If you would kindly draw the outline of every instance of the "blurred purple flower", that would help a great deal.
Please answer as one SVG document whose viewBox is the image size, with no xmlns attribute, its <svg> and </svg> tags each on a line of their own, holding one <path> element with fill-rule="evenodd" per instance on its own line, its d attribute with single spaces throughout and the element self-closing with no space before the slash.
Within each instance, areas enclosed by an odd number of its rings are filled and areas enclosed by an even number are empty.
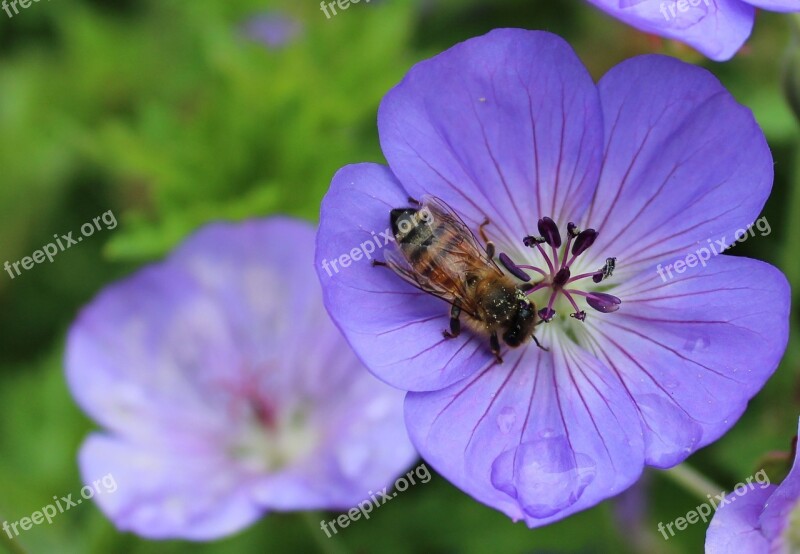
<svg viewBox="0 0 800 554">
<path fill-rule="evenodd" d="M 670 262 L 755 220 L 770 192 L 773 178 L 771 153 L 750 111 L 738 104 L 709 72 L 665 56 L 642 56 L 619 64 L 596 85 L 565 41 L 550 33 L 503 29 L 469 40 L 417 66 L 383 99 L 378 116 L 379 136 L 389 167 L 373 164 L 348 165 L 337 173 L 322 204 L 316 261 L 328 310 L 368 368 L 381 379 L 406 391 L 406 421 L 415 446 L 437 471 L 477 499 L 533 526 L 548 524 L 623 491 L 637 480 L 645 464 L 670 468 L 726 432 L 777 367 L 788 337 L 789 287 L 783 275 L 770 265 L 742 257 L 717 256 L 662 281 L 656 265 Z M 544 352 L 530 342 L 503 352 L 504 364 L 497 365 L 485 337 L 466 332 L 452 341 L 442 337 L 450 316 L 446 302 L 415 289 L 386 268 L 374 268 L 362 255 L 368 243 L 383 245 L 391 211 L 427 194 L 442 198 L 473 231 L 488 217 L 487 233 L 502 253 L 515 262 L 545 268 L 534 298 L 538 309 L 549 304 L 558 316 L 537 328 L 537 339 L 551 351 Z M 580 255 L 569 257 L 574 306 L 541 256 L 564 252 L 571 242 Z M 563 240 L 562 250 L 538 244 L 528 237 L 541 219 L 539 232 L 554 241 L 556 230 L 594 227 L 596 236 Z M 599 301 L 606 314 L 589 309 L 584 321 L 564 316 L 582 312 L 589 296 L 599 291 L 622 302 Z M 608 257 L 618 257 L 614 276 L 596 283 Z M 371 256 L 383 258 L 382 250 L 373 246 Z M 330 260 L 345 261 L 332 270 Z"/>
<path fill-rule="evenodd" d="M 780 12 L 800 12 L 800 0 L 587 0 L 592 4 L 609 14 L 645 32 L 681 41 L 693 47 L 713 60 L 724 61 L 732 58 L 750 36 L 754 22 L 756 8 Z"/>
<path fill-rule="evenodd" d="M 743 494 L 731 493 L 721 502 L 707 530 L 705 549 L 706 554 L 728 554 L 732 552 L 739 554 L 792 554 L 800 552 L 800 490 L 800 457 L 796 454 L 793 466 L 784 481 L 778 486 L 762 481 L 760 487 L 746 487 Z"/>
<path fill-rule="evenodd" d="M 285 46 L 299 36 L 302 31 L 302 26 L 299 20 L 279 13 L 266 13 L 254 17 L 247 21 L 244 26 L 244 31 L 245 35 L 254 40 L 262 43 L 271 49 L 276 49 Z"/>
<path fill-rule="evenodd" d="M 80 406 L 107 430 L 88 437 L 79 456 L 81 475 L 113 474 L 119 490 L 96 498 L 100 508 L 118 527 L 146 537 L 209 540 L 238 531 L 270 511 L 349 508 L 387 484 L 416 457 L 403 423 L 402 394 L 378 381 L 365 371 L 325 313 L 312 263 L 314 231 L 309 224 L 280 218 L 237 224 L 212 224 L 192 236 L 164 262 L 148 267 L 102 292 L 81 314 L 69 332 L 66 360 L 67 381 Z"/>
</svg>

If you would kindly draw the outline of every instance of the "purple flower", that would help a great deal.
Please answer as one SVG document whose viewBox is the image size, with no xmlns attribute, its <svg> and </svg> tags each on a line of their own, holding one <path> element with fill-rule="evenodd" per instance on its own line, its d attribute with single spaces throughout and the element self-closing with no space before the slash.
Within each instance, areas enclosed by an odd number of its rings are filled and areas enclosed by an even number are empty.
<svg viewBox="0 0 800 554">
<path fill-rule="evenodd" d="M 683 42 L 693 47 L 713 60 L 724 61 L 733 57 L 751 34 L 757 8 L 780 12 L 800 12 L 800 0 L 587 0 L 592 4 L 611 15 L 643 31 Z"/>
<path fill-rule="evenodd" d="M 768 479 L 758 479 L 759 486 L 753 486 L 752 480 L 747 486 L 742 486 L 727 496 L 720 504 L 707 530 L 705 549 L 706 554 L 726 554 L 733 552 L 740 554 L 791 554 L 800 551 L 800 536 L 798 536 L 800 508 L 800 456 L 795 455 L 793 467 L 780 486 L 769 484 Z"/>
<path fill-rule="evenodd" d="M 645 464 L 669 468 L 728 431 L 775 369 L 788 341 L 789 288 L 783 275 L 772 266 L 747 258 L 710 255 L 711 239 L 726 241 L 757 217 L 772 187 L 772 159 L 764 137 L 752 116 L 707 71 L 664 56 L 644 56 L 619 64 L 596 85 L 569 46 L 551 33 L 504 29 L 467 41 L 417 66 L 383 99 L 378 116 L 380 139 L 389 167 L 373 164 L 349 165 L 338 172 L 322 205 L 316 262 L 328 310 L 368 368 L 382 380 L 407 391 L 406 420 L 414 445 L 439 472 L 477 499 L 535 527 L 552 522 L 625 490 L 638 478 Z M 516 349 L 501 341 L 499 365 L 484 334 L 466 331 L 448 340 L 450 307 L 441 299 L 417 289 L 386 267 L 372 267 L 368 258 L 398 260 L 389 225 L 390 210 L 414 206 L 409 197 L 430 203 L 441 198 L 477 237 L 481 223 L 504 260 L 515 262 L 504 279 L 519 283 L 518 316 L 533 302 L 543 320 L 534 334 L 547 352 L 528 340 Z M 710 254 L 700 264 L 694 251 Z"/>
<path fill-rule="evenodd" d="M 252 39 L 260 42 L 269 48 L 274 50 L 285 46 L 295 39 L 302 31 L 302 26 L 299 21 L 291 17 L 275 12 L 261 14 L 251 19 L 244 24 L 244 31 L 245 35 Z"/>
<path fill-rule="evenodd" d="M 379 382 L 365 371 L 325 313 L 317 280 L 312 267 L 313 228 L 307 224 L 279 218 L 238 224 L 212 224 L 192 236 L 164 262 L 148 267 L 103 291 L 81 314 L 70 330 L 66 358 L 67 381 L 80 406 L 107 431 L 90 435 L 79 452 L 80 471 L 85 478 L 111 473 L 118 485 L 116 492 L 95 497 L 101 509 L 119 528 L 150 538 L 214 539 L 240 530 L 270 511 L 351 508 L 388 483 L 415 458 L 402 418 L 402 393 Z"/>
</svg>

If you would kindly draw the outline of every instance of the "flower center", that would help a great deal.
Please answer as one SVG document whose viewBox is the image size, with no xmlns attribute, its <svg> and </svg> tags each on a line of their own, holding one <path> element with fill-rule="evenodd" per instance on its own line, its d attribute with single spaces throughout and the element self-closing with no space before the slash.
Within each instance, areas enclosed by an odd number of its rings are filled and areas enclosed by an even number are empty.
<svg viewBox="0 0 800 554">
<path fill-rule="evenodd" d="M 311 453 L 319 442 L 319 436 L 308 420 L 306 407 L 299 406 L 292 409 L 284 410 L 279 414 L 267 404 L 255 400 L 250 403 L 249 414 L 245 414 L 239 432 L 235 434 L 231 450 L 231 455 L 247 468 L 255 472 L 277 471 L 294 462 L 303 459 Z"/>
<path fill-rule="evenodd" d="M 508 271 L 525 282 L 530 282 L 531 278 L 524 270 L 530 270 L 540 274 L 542 279 L 524 289 L 527 296 L 542 290 L 550 289 L 549 299 L 546 306 L 538 311 L 539 317 L 546 322 L 551 321 L 556 314 L 554 307 L 557 299 L 563 295 L 575 311 L 569 315 L 580 321 L 584 321 L 587 313 L 579 308 L 576 297 L 583 297 L 591 308 L 604 313 L 616 312 L 621 304 L 621 299 L 607 293 L 584 290 L 589 283 L 597 284 L 612 276 L 615 266 L 616 258 L 607 258 L 604 266 L 592 272 L 573 275 L 571 269 L 576 260 L 594 244 L 599 233 L 593 229 L 580 230 L 571 221 L 567 226 L 567 240 L 562 249 L 562 237 L 557 225 L 550 217 L 543 217 L 538 222 L 539 236 L 527 236 L 522 239 L 524 245 L 537 251 L 543 259 L 542 266 L 516 264 L 504 253 L 499 254 L 499 260 Z"/>
</svg>

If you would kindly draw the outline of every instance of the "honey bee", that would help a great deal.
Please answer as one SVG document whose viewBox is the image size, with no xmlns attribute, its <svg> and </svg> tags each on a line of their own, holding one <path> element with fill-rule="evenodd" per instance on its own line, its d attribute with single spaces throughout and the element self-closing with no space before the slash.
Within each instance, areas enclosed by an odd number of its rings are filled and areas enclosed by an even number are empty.
<svg viewBox="0 0 800 554">
<path fill-rule="evenodd" d="M 451 305 L 449 329 L 442 332 L 446 339 L 458 337 L 461 331 L 461 315 L 465 316 L 467 325 L 475 332 L 489 337 L 491 351 L 501 364 L 499 332 L 504 343 L 511 347 L 517 347 L 530 337 L 541 347 L 533 332 L 537 323 L 537 310 L 524 292 L 533 286 L 528 282 L 519 283 L 511 276 L 504 273 L 494 261 L 495 246 L 485 235 L 484 227 L 490 223 L 487 219 L 480 227 L 479 232 L 486 245 L 485 249 L 480 246 L 476 237 L 458 215 L 440 199 L 426 195 L 421 202 L 408 198 L 416 207 L 391 209 L 390 222 L 397 247 L 386 252 L 385 262 L 374 261 L 373 265 L 387 266 L 403 279 L 420 290 L 442 299 Z"/>
</svg>

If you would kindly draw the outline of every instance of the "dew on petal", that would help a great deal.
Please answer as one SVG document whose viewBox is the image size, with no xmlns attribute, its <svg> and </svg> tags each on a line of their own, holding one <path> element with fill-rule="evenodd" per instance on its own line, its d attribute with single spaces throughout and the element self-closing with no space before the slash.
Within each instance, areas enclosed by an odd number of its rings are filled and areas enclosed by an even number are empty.
<svg viewBox="0 0 800 554">
<path fill-rule="evenodd" d="M 501 411 L 497 418 L 497 423 L 498 427 L 503 434 L 508 434 L 513 427 L 516 421 L 516 413 L 514 409 L 510 407 L 504 407 Z"/>
<path fill-rule="evenodd" d="M 596 465 L 590 457 L 584 454 L 574 452 L 564 436 L 521 443 L 519 447 L 506 450 L 492 464 L 491 482 L 496 488 L 517 499 L 522 509 L 531 517 L 542 518 L 549 517 L 567 508 L 577 502 L 588 485 L 593 481 L 596 474 Z"/>
</svg>

